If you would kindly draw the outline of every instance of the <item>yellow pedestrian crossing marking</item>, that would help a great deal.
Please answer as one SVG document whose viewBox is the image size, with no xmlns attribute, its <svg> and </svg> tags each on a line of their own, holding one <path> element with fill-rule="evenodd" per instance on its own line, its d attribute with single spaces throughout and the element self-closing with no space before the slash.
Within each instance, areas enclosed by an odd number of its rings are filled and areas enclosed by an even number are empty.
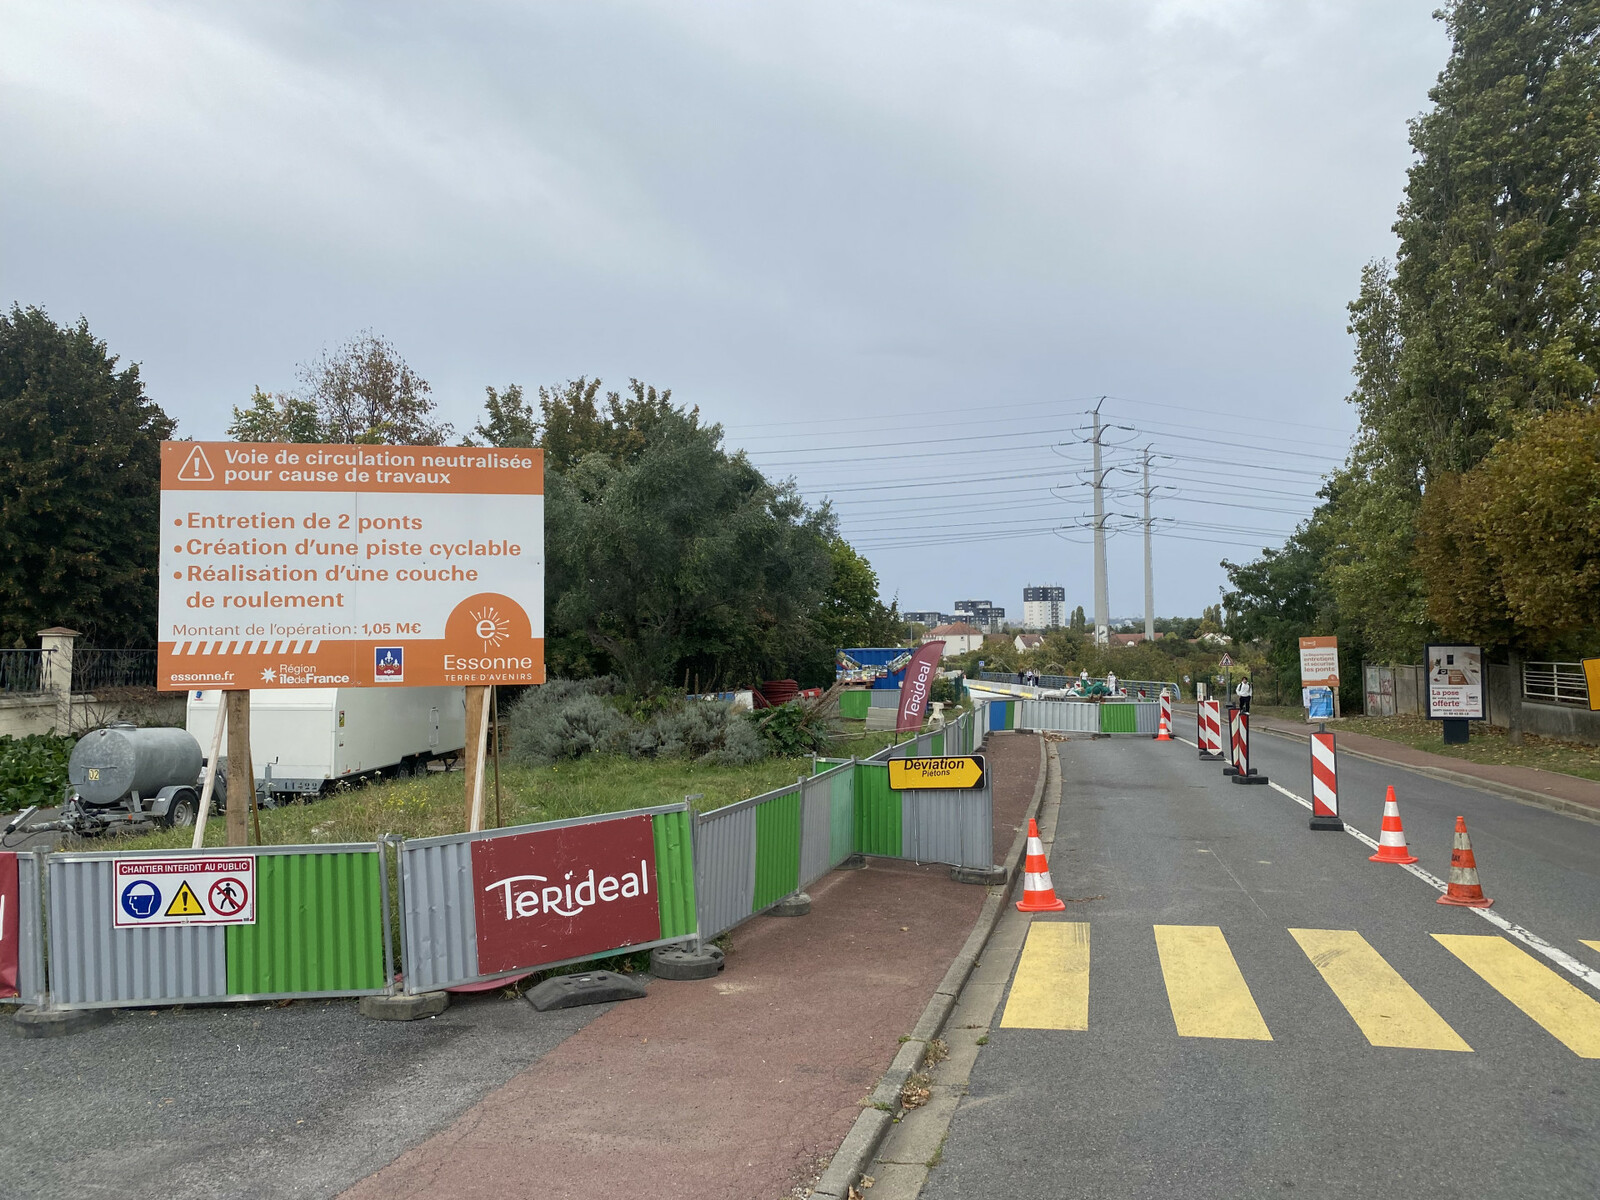
<svg viewBox="0 0 1600 1200">
<path fill-rule="evenodd" d="M 1600 1058 L 1600 1003 L 1506 940 L 1494 935 L 1433 935 L 1434 939 L 1581 1058 Z"/>
<path fill-rule="evenodd" d="M 1090 944 L 1088 923 L 1042 921 L 1031 924 L 1015 973 L 1010 995 L 1000 1023 L 1002 1028 L 1088 1030 Z"/>
<path fill-rule="evenodd" d="M 1290 929 L 1289 931 L 1373 1046 L 1462 1051 L 1472 1049 L 1358 932 L 1336 930 Z"/>
<path fill-rule="evenodd" d="M 1179 1036 L 1269 1041 L 1273 1040 L 1219 926 L 1155 925 L 1154 934 L 1172 1012 Z"/>
<path fill-rule="evenodd" d="M 1596 940 L 1580 939 L 1584 945 L 1600 953 L 1600 940 Z"/>
</svg>

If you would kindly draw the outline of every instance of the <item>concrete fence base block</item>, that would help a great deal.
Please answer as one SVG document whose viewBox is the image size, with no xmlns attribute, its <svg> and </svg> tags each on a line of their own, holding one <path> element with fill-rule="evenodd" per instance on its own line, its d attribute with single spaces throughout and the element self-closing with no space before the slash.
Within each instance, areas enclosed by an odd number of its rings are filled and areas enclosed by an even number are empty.
<svg viewBox="0 0 1600 1200">
<path fill-rule="evenodd" d="M 808 915 L 811 910 L 811 897 L 806 892 L 797 892 L 785 898 L 766 911 L 766 915 L 776 917 L 796 917 Z"/>
<path fill-rule="evenodd" d="M 113 1011 L 108 1009 L 52 1009 L 24 1006 L 15 1013 L 14 1022 L 16 1030 L 21 1036 L 33 1038 L 47 1038 L 67 1036 L 109 1023 L 113 1017 Z"/>
<path fill-rule="evenodd" d="M 952 867 L 950 872 L 953 882 L 990 886 L 1004 884 L 1007 880 L 1007 871 L 1003 866 L 994 865 L 987 867 Z"/>
<path fill-rule="evenodd" d="M 856 853 L 847 857 L 838 865 L 837 870 L 860 870 L 867 868 L 867 861 L 864 854 Z"/>
<path fill-rule="evenodd" d="M 677 981 L 701 980 L 714 977 L 725 968 L 724 952 L 716 946 L 706 946 L 699 949 L 685 946 L 668 946 L 652 949 L 650 957 L 650 973 L 654 978 Z"/>
<path fill-rule="evenodd" d="M 539 1012 L 646 997 L 646 988 L 636 980 L 611 971 L 596 970 L 582 973 L 555 977 L 546 980 L 524 994 L 524 998 Z"/>
<path fill-rule="evenodd" d="M 359 1012 L 370 1019 L 392 1021 L 410 1021 L 438 1015 L 444 1012 L 450 1005 L 450 995 L 444 991 L 432 991 L 413 995 L 386 995 L 361 997 L 358 1006 Z"/>
</svg>

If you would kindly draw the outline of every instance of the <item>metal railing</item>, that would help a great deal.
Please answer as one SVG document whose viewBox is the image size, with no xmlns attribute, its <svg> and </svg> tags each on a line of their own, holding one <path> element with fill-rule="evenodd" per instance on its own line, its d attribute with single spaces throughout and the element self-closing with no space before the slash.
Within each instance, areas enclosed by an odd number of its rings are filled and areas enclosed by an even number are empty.
<svg viewBox="0 0 1600 1200">
<path fill-rule="evenodd" d="M 0 649 L 0 693 L 13 694 L 38 693 L 44 691 L 49 651 L 36 649 Z"/>
<path fill-rule="evenodd" d="M 1523 695 L 1525 699 L 1555 703 L 1588 705 L 1589 701 L 1587 684 L 1581 662 L 1524 662 L 1522 673 Z"/>
<path fill-rule="evenodd" d="M 157 651 L 153 649 L 109 649 L 77 646 L 72 652 L 72 692 L 77 693 L 128 687 L 155 688 L 157 676 Z"/>
<path fill-rule="evenodd" d="M 1146 693 L 1146 698 L 1153 700 L 1159 697 L 1162 688 L 1167 688 L 1174 699 L 1180 698 L 1179 685 L 1173 681 L 1136 680 L 1117 677 L 1117 689 L 1131 697 L 1136 697 L 1142 688 Z M 1049 675 L 1038 675 L 1036 686 L 1043 689 L 1055 690 L 1064 689 L 1084 682 L 1080 676 Z M 1021 676 L 1015 672 L 998 672 L 984 671 L 978 677 L 984 681 L 1017 685 L 1021 683 Z M 1091 677 L 1087 682 L 1106 684 L 1108 677 Z"/>
</svg>

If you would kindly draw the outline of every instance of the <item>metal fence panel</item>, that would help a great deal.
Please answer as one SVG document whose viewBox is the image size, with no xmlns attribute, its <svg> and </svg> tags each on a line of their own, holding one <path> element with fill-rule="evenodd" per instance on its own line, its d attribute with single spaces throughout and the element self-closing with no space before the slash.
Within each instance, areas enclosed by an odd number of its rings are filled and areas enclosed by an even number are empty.
<svg viewBox="0 0 1600 1200">
<path fill-rule="evenodd" d="M 406 993 L 416 994 L 474 980 L 478 975 L 475 897 L 473 893 L 470 834 L 403 843 L 401 851 L 402 965 Z"/>
<path fill-rule="evenodd" d="M 656 855 L 658 904 L 662 940 L 693 935 L 697 929 L 694 878 L 692 815 L 686 810 L 654 814 L 652 820 Z"/>
<path fill-rule="evenodd" d="M 830 787 L 830 866 L 836 866 L 856 852 L 855 833 L 855 785 L 856 764 L 852 762 L 844 768 L 831 772 L 828 776 Z"/>
<path fill-rule="evenodd" d="M 855 776 L 855 844 L 858 852 L 881 856 L 896 857 L 902 854 L 902 808 L 898 794 L 888 788 L 888 766 L 883 763 L 858 763 Z"/>
<path fill-rule="evenodd" d="M 0 852 L 15 858 L 17 868 L 18 888 L 16 900 L 17 962 L 16 995 L 1 998 L 27 1004 L 43 1004 L 46 986 L 44 942 L 42 865 L 45 855 L 42 851 Z"/>
<path fill-rule="evenodd" d="M 985 788 L 966 791 L 944 790 L 918 790 L 901 792 L 903 816 L 903 857 L 919 862 L 939 862 L 956 866 L 987 867 L 993 864 L 993 804 L 991 788 Z"/>
<path fill-rule="evenodd" d="M 52 1004 L 59 1007 L 92 1007 L 223 1000 L 227 994 L 225 928 L 220 926 L 171 926 L 143 929 L 116 929 L 113 920 L 115 889 L 111 856 L 85 858 L 56 854 L 48 862 L 49 918 L 49 975 Z"/>
<path fill-rule="evenodd" d="M 381 855 L 376 845 L 369 850 L 257 855 L 257 903 L 255 924 L 225 927 L 227 990 L 230 995 L 313 994 L 371 994 L 386 990 L 384 875 Z"/>
<path fill-rule="evenodd" d="M 869 706 L 875 708 L 898 708 L 900 701 L 900 693 L 898 688 L 868 689 Z"/>
<path fill-rule="evenodd" d="M 695 880 L 700 937 L 708 941 L 749 917 L 754 910 L 756 859 L 756 809 L 742 803 L 697 816 L 695 833 Z"/>
<path fill-rule="evenodd" d="M 798 886 L 803 889 L 831 870 L 832 816 L 832 781 L 822 776 L 805 781 L 801 793 L 799 868 Z"/>
<path fill-rule="evenodd" d="M 769 795 L 756 806 L 756 868 L 753 907 L 757 910 L 764 909 L 798 890 L 801 846 L 801 796 L 798 787 Z"/>
<path fill-rule="evenodd" d="M 1059 732 L 1099 732 L 1099 706 L 1091 702 L 1070 701 L 1025 700 L 1018 702 L 1017 727 L 1032 730 Z"/>
<path fill-rule="evenodd" d="M 1158 731 L 1159 725 L 1160 703 L 1156 701 L 1139 701 L 1134 703 L 1135 713 L 1135 732 L 1139 734 L 1155 735 Z"/>
</svg>

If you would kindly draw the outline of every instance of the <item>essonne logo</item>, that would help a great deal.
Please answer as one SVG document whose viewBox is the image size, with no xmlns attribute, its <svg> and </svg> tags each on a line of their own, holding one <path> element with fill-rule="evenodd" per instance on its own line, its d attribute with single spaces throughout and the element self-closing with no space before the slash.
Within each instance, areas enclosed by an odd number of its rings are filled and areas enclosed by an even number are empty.
<svg viewBox="0 0 1600 1200">
<path fill-rule="evenodd" d="M 591 868 L 585 878 L 573 883 L 575 872 L 566 872 L 563 882 L 551 883 L 547 877 L 536 874 L 522 874 L 507 877 L 484 887 L 485 893 L 501 889 L 506 921 L 536 917 L 542 912 L 545 916 L 576 917 L 592 906 L 649 895 L 649 879 L 646 860 L 640 860 L 638 873 L 624 872 L 620 876 L 606 875 L 597 880 L 595 871 Z M 547 885 L 542 887 L 520 887 L 530 883 Z"/>
</svg>

